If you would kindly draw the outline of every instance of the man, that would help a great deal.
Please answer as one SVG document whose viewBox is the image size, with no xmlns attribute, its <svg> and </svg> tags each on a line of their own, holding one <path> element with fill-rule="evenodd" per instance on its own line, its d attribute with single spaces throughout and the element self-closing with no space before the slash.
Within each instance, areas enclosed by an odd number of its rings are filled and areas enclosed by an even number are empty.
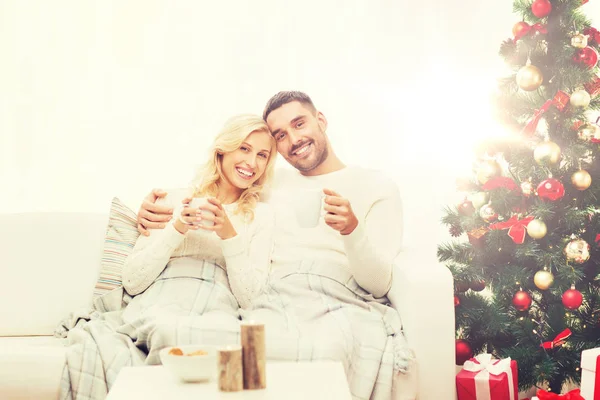
<svg viewBox="0 0 600 400">
<path fill-rule="evenodd" d="M 283 169 L 276 172 L 272 188 L 265 193 L 264 200 L 272 206 L 275 213 L 275 240 L 272 255 L 270 281 L 266 293 L 256 301 L 252 311 L 240 310 L 243 319 L 263 320 L 266 324 L 268 357 L 272 359 L 337 359 L 343 361 L 353 397 L 389 399 L 394 372 L 406 370 L 412 356 L 403 340 L 398 314 L 385 305 L 385 296 L 391 287 L 394 260 L 400 251 L 402 236 L 402 208 L 397 186 L 376 171 L 344 165 L 334 152 L 326 132 L 328 123 L 323 113 L 317 110 L 309 96 L 301 92 L 279 92 L 267 102 L 263 115 L 277 144 L 277 150 L 296 170 Z M 303 228 L 296 220 L 294 204 L 305 192 L 315 189 L 323 190 L 325 215 L 315 228 Z M 146 235 L 149 228 L 160 228 L 171 218 L 170 211 L 154 204 L 156 198 L 165 194 L 156 190 L 145 199 L 138 214 L 139 230 Z"/>
</svg>

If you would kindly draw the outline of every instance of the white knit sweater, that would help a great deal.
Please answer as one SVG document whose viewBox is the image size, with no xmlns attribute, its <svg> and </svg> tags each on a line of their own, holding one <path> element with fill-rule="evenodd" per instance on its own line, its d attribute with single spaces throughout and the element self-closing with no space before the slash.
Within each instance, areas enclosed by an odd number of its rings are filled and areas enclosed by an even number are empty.
<svg viewBox="0 0 600 400">
<path fill-rule="evenodd" d="M 213 232 L 203 230 L 189 231 L 184 235 L 176 230 L 172 222 L 168 223 L 165 229 L 152 230 L 150 236 L 140 235 L 133 250 L 123 268 L 123 285 L 128 294 L 135 295 L 146 290 L 160 274 L 172 259 L 189 258 L 212 261 L 227 271 L 230 287 L 242 308 L 249 308 L 253 299 L 263 290 L 268 275 L 273 236 L 273 213 L 265 203 L 257 203 L 254 220 L 248 224 L 244 221 L 241 214 L 233 214 L 237 203 L 223 206 L 237 233 L 233 238 L 222 240 Z M 174 210 L 174 221 L 180 213 L 183 206 L 181 202 L 191 192 L 187 189 L 168 190 L 167 197 L 158 200 L 156 204 L 164 204 L 172 206 Z"/>
<path fill-rule="evenodd" d="M 303 259 L 310 259 L 349 268 L 358 284 L 376 297 L 385 296 L 391 285 L 394 260 L 401 250 L 403 230 L 402 205 L 397 185 L 382 175 L 379 171 L 357 167 L 348 166 L 338 171 L 322 175 L 309 177 L 301 175 L 296 169 L 279 169 L 275 174 L 275 179 L 271 190 L 263 192 L 264 201 L 271 205 L 275 215 L 275 237 L 271 269 L 296 264 Z M 352 233 L 344 236 L 327 225 L 321 217 L 316 228 L 302 228 L 298 225 L 292 205 L 296 196 L 304 189 L 324 189 L 331 189 L 349 200 L 352 208 L 359 221 L 358 225 Z"/>
</svg>

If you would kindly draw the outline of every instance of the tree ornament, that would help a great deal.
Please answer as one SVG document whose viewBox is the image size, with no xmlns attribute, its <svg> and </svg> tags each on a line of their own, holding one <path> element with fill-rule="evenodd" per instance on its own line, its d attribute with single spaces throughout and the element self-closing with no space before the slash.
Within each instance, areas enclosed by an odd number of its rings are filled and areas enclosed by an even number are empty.
<svg viewBox="0 0 600 400">
<path fill-rule="evenodd" d="M 485 236 L 489 230 L 487 227 L 482 227 L 471 230 L 467 233 L 469 242 L 474 248 L 477 248 L 482 249 L 485 245 Z"/>
<path fill-rule="evenodd" d="M 587 189 L 591 186 L 592 180 L 591 174 L 585 170 L 581 169 L 572 174 L 571 181 L 574 187 L 578 190 L 582 191 Z"/>
<path fill-rule="evenodd" d="M 462 293 L 467 291 L 470 287 L 469 283 L 468 282 L 460 281 L 455 281 L 454 286 L 456 292 L 458 293 Z"/>
<path fill-rule="evenodd" d="M 517 72 L 516 79 L 517 84 L 522 90 L 527 91 L 533 91 L 539 88 L 542 83 L 544 78 L 542 73 L 540 69 L 533 65 L 529 62 Z"/>
<path fill-rule="evenodd" d="M 598 125 L 587 123 L 583 123 L 578 129 L 578 138 L 590 142 L 600 142 L 600 128 Z"/>
<path fill-rule="evenodd" d="M 571 45 L 574 47 L 579 48 L 583 48 L 587 47 L 588 43 L 588 36 L 583 34 L 578 33 L 577 31 L 574 36 L 571 39 Z"/>
<path fill-rule="evenodd" d="M 476 192 L 470 196 L 470 199 L 475 209 L 480 209 L 483 205 L 488 203 L 489 199 L 489 194 L 485 192 Z"/>
<path fill-rule="evenodd" d="M 459 213 L 464 216 L 470 216 L 475 212 L 475 208 L 473 206 L 472 202 L 465 198 L 462 203 L 458 204 L 457 207 Z"/>
<path fill-rule="evenodd" d="M 549 15 L 552 9 L 552 5 L 549 0 L 536 0 L 532 3 L 531 7 L 532 13 L 538 18 L 543 18 Z"/>
<path fill-rule="evenodd" d="M 562 302 L 565 307 L 571 310 L 575 310 L 581 306 L 583 299 L 582 293 L 575 289 L 573 284 L 570 289 L 564 292 L 562 296 Z"/>
<path fill-rule="evenodd" d="M 463 232 L 463 229 L 459 226 L 455 225 L 451 225 L 449 229 L 449 232 L 452 237 L 456 237 L 460 236 Z"/>
<path fill-rule="evenodd" d="M 468 360 L 473 357 L 473 352 L 468 342 L 462 339 L 456 339 L 455 344 L 456 365 L 462 365 Z"/>
<path fill-rule="evenodd" d="M 527 23 L 523 21 L 520 21 L 515 24 L 512 29 L 513 36 L 516 38 L 520 38 L 524 36 L 528 33 L 531 28 L 531 26 Z"/>
<path fill-rule="evenodd" d="M 535 273 L 534 278 L 534 283 L 537 288 L 541 290 L 548 290 L 551 286 L 553 284 L 554 278 L 553 274 L 550 272 L 546 270 L 542 270 Z"/>
<path fill-rule="evenodd" d="M 470 287 L 470 289 L 474 291 L 479 292 L 485 289 L 486 285 L 485 281 L 483 280 L 478 280 L 480 281 L 475 281 L 471 282 Z"/>
<path fill-rule="evenodd" d="M 558 200 L 563 197 L 565 192 L 564 187 L 562 183 L 556 179 L 552 178 L 548 178 L 540 183 L 537 188 L 538 197 L 544 200 L 554 201 Z"/>
<path fill-rule="evenodd" d="M 579 239 L 573 239 L 567 243 L 564 249 L 564 253 L 568 261 L 571 261 L 577 264 L 582 264 L 586 262 L 590 257 L 590 246 L 585 240 L 577 238 Z"/>
<path fill-rule="evenodd" d="M 512 303 L 518 311 L 526 311 L 530 307 L 532 300 L 530 295 L 526 292 L 522 290 L 520 290 L 513 295 Z"/>
<path fill-rule="evenodd" d="M 480 217 L 485 221 L 489 223 L 494 221 L 498 219 L 498 215 L 491 205 L 489 203 L 482 206 L 479 212 Z"/>
<path fill-rule="evenodd" d="M 600 31 L 599 31 L 593 27 L 589 27 L 589 28 L 584 29 L 583 34 L 587 36 L 588 36 L 588 44 L 600 44 Z"/>
<path fill-rule="evenodd" d="M 561 153 L 561 149 L 556 143 L 549 141 L 545 141 L 536 146 L 534 150 L 534 158 L 536 162 L 540 165 L 545 166 L 551 166 L 557 163 L 560 159 Z"/>
<path fill-rule="evenodd" d="M 533 219 L 527 226 L 527 231 L 528 235 L 534 239 L 539 239 L 544 238 L 547 232 L 547 227 L 545 223 L 541 220 L 539 219 Z"/>
<path fill-rule="evenodd" d="M 582 89 L 580 89 L 573 92 L 570 97 L 570 102 L 571 106 L 579 108 L 584 108 L 588 107 L 591 101 L 591 97 L 589 93 Z"/>
<path fill-rule="evenodd" d="M 460 298 L 456 295 L 454 295 L 454 306 L 456 307 L 460 305 Z"/>
<path fill-rule="evenodd" d="M 591 69 L 595 67 L 598 61 L 599 56 L 597 51 L 592 47 L 588 46 L 577 50 L 573 56 L 573 61 L 576 63 L 589 69 Z"/>
<path fill-rule="evenodd" d="M 478 168 L 477 171 L 477 178 L 479 182 L 483 185 L 490 179 L 493 177 L 501 175 L 502 170 L 499 164 L 494 160 L 484 160 Z"/>
<path fill-rule="evenodd" d="M 530 181 L 532 180 L 528 180 L 521 183 L 521 190 L 524 196 L 528 198 L 529 197 L 533 194 L 534 190 L 534 187 L 532 182 Z"/>
</svg>

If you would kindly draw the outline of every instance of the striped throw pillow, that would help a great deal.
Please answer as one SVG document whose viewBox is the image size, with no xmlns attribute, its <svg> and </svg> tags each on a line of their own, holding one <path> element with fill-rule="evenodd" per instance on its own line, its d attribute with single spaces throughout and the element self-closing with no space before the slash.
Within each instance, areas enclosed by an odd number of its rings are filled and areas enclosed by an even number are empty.
<svg viewBox="0 0 600 400">
<path fill-rule="evenodd" d="M 116 196 L 112 201 L 110 210 L 108 227 L 106 233 L 100 268 L 100 274 L 94 290 L 94 296 L 95 298 L 103 295 L 122 285 L 122 269 L 126 259 L 131 253 L 139 235 L 137 227 L 136 213 L 122 203 Z"/>
</svg>

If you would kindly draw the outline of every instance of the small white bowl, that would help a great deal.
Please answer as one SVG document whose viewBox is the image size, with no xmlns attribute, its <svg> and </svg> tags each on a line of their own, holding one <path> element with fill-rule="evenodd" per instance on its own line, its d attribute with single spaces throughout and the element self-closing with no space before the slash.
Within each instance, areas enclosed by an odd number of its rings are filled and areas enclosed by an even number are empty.
<svg viewBox="0 0 600 400">
<path fill-rule="evenodd" d="M 217 370 L 216 347 L 212 346 L 198 345 L 185 345 L 183 346 L 175 346 L 162 349 L 159 354 L 162 364 L 176 377 L 185 382 L 201 382 L 216 379 Z M 180 348 L 184 355 L 177 355 L 169 354 L 169 351 L 174 348 Z M 202 355 L 187 355 L 198 350 L 203 350 L 208 354 Z"/>
</svg>

